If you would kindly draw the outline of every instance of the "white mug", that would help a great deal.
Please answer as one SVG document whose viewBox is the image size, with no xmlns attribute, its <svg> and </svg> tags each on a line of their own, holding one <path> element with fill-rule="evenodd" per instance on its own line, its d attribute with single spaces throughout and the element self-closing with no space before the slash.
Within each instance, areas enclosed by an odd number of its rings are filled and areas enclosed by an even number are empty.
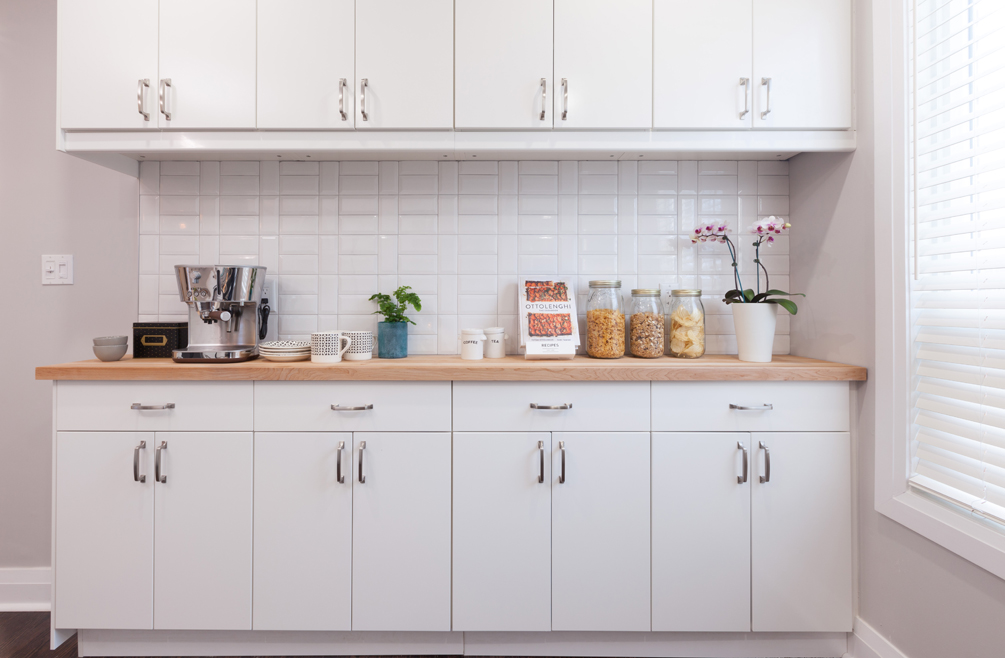
<svg viewBox="0 0 1005 658">
<path fill-rule="evenodd" d="M 347 351 L 352 343 L 352 339 L 343 332 L 337 331 L 326 331 L 324 332 L 316 332 L 311 334 L 311 361 L 315 363 L 337 363 L 342 361 L 343 354 Z"/>
<path fill-rule="evenodd" d="M 464 360 L 479 360 L 483 358 L 483 343 L 487 338 L 481 329 L 463 329 L 461 339 L 461 358 Z"/>
<path fill-rule="evenodd" d="M 350 348 L 345 354 L 346 361 L 353 361 L 368 360 L 372 358 L 373 346 L 373 332 L 366 330 L 355 330 L 353 331 L 342 331 L 343 334 L 350 337 L 352 341 Z"/>
<path fill-rule="evenodd" d="M 484 330 L 484 334 L 487 336 L 484 350 L 486 358 L 503 358 L 506 354 L 506 349 L 505 340 L 507 336 L 503 327 L 489 327 Z"/>
</svg>

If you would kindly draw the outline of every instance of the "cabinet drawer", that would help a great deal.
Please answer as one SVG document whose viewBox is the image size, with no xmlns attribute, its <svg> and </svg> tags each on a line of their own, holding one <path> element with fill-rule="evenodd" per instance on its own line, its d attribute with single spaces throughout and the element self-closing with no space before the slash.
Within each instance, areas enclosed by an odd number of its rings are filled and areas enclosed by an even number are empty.
<svg viewBox="0 0 1005 658">
<path fill-rule="evenodd" d="M 847 431 L 849 427 L 849 384 L 844 382 L 653 382 L 652 387 L 652 431 Z M 737 410 L 729 405 L 747 408 Z"/>
<path fill-rule="evenodd" d="M 454 382 L 454 431 L 649 431 L 650 382 Z M 572 405 L 565 409 L 533 409 L 530 404 L 557 407 Z"/>
<path fill-rule="evenodd" d="M 451 382 L 380 382 L 341 381 L 337 382 L 255 382 L 255 430 L 263 431 L 450 431 Z"/>
<path fill-rule="evenodd" d="M 253 427 L 253 382 L 140 382 L 124 381 L 78 382 L 57 382 L 56 427 L 61 430 L 134 431 L 251 431 Z M 134 404 L 149 407 L 175 406 L 165 409 L 133 409 Z"/>
</svg>

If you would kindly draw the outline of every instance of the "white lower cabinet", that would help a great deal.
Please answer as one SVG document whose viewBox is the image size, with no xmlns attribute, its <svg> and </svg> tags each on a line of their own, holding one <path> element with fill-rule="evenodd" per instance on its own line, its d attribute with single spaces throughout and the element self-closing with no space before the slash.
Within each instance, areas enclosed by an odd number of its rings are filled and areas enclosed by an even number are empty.
<svg viewBox="0 0 1005 658">
<path fill-rule="evenodd" d="M 57 628 L 78 628 L 153 629 L 154 510 L 153 446 L 154 432 L 57 432 L 55 452 L 55 542 L 54 567 L 57 578 L 54 606 L 54 623 Z"/>
<path fill-rule="evenodd" d="M 154 602 L 154 629 L 173 629 L 251 630 L 252 625 L 252 563 L 253 433 L 157 432 L 154 438 L 154 450 L 161 449 L 160 475 L 165 481 L 155 483 Z"/>
<path fill-rule="evenodd" d="M 254 492 L 254 582 L 253 629 L 258 630 L 313 630 L 346 631 L 351 629 L 352 575 L 352 433 L 265 432 L 255 433 Z"/>
<path fill-rule="evenodd" d="M 368 631 L 450 631 L 451 515 L 451 437 L 449 432 L 424 433 L 412 432 L 360 432 L 353 435 L 354 448 L 352 584 L 352 629 Z"/>
<path fill-rule="evenodd" d="M 652 511 L 653 631 L 741 632 L 750 630 L 751 591 L 750 530 L 750 435 L 746 433 L 654 433 L 652 437 Z"/>
<path fill-rule="evenodd" d="M 552 630 L 573 631 L 651 631 L 650 589 L 650 433 L 585 432 L 579 433 L 553 432 L 552 437 Z"/>
<path fill-rule="evenodd" d="M 850 468 L 850 435 L 842 432 L 779 432 L 750 434 L 756 445 L 756 467 L 751 474 L 752 489 L 751 506 L 752 631 L 851 631 L 852 625 L 852 564 Z"/>
<path fill-rule="evenodd" d="M 550 433 L 454 433 L 453 443 L 453 631 L 551 631 L 551 496 L 552 492 L 551 461 L 552 442 Z"/>
</svg>

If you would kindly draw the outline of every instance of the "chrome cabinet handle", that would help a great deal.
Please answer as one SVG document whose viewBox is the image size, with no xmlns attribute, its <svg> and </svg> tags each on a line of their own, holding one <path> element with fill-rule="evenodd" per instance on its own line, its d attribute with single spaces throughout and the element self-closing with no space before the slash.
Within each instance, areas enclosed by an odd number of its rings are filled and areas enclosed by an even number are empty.
<svg viewBox="0 0 1005 658">
<path fill-rule="evenodd" d="M 347 82 L 346 78 L 339 78 L 339 111 L 342 121 L 347 121 L 347 114 L 344 109 L 344 92 L 347 87 Z"/>
<path fill-rule="evenodd" d="M 562 410 L 573 409 L 573 403 L 568 403 L 560 405 L 541 405 L 534 403 L 530 403 L 530 409 L 549 410 Z"/>
<path fill-rule="evenodd" d="M 771 77 L 761 77 L 761 85 L 766 87 L 766 108 L 761 114 L 762 121 L 771 111 L 770 97 L 771 87 Z"/>
<path fill-rule="evenodd" d="M 539 440 L 538 443 L 539 454 L 540 464 L 540 468 L 538 480 L 538 483 L 543 483 L 545 480 L 545 474 L 544 470 L 545 466 L 544 445 L 544 442 Z"/>
<path fill-rule="evenodd" d="M 757 411 L 765 411 L 773 409 L 773 405 L 769 403 L 770 404 L 764 404 L 757 406 L 745 406 L 733 404 L 732 403 L 728 406 L 732 410 Z"/>
<path fill-rule="evenodd" d="M 738 449 L 742 451 L 742 476 L 737 476 L 737 482 L 740 484 L 748 482 L 748 451 L 742 442 L 737 442 Z"/>
<path fill-rule="evenodd" d="M 770 480 L 770 451 L 768 447 L 767 447 L 762 440 L 759 444 L 759 447 L 764 451 L 765 455 L 765 473 L 763 476 L 759 476 L 759 483 L 768 483 Z"/>
<path fill-rule="evenodd" d="M 542 101 L 541 110 L 539 118 L 541 121 L 545 120 L 546 112 L 547 86 L 547 82 L 546 78 L 540 78 L 540 84 L 542 91 Z"/>
<path fill-rule="evenodd" d="M 344 476 L 342 474 L 342 470 L 341 466 L 342 462 L 342 455 L 344 448 L 344 441 L 340 441 L 337 448 L 337 458 L 336 479 L 339 484 L 344 484 L 345 480 Z"/>
<path fill-rule="evenodd" d="M 146 441 L 140 441 L 138 445 L 134 448 L 133 465 L 133 477 L 135 482 L 145 483 L 146 479 L 146 475 L 140 475 L 139 470 L 139 451 L 146 448 Z"/>
<path fill-rule="evenodd" d="M 565 442 L 560 440 L 559 446 L 561 453 L 561 470 L 559 478 L 559 483 L 565 483 L 566 479 L 566 461 Z"/>
<path fill-rule="evenodd" d="M 744 99 L 744 110 L 739 114 L 739 118 L 742 119 L 749 113 L 749 78 L 743 77 L 745 78 L 740 78 L 739 84 L 743 87 Z"/>
<path fill-rule="evenodd" d="M 360 444 L 359 456 L 358 469 L 358 480 L 361 484 L 365 483 L 366 479 L 363 473 L 363 459 L 364 451 L 366 447 L 366 441 L 361 441 Z"/>
<path fill-rule="evenodd" d="M 144 94 L 144 88 L 149 88 L 150 84 L 149 79 L 138 79 L 137 96 L 137 102 L 138 112 L 143 116 L 145 121 L 149 121 L 150 117 L 149 113 L 145 111 Z"/>
<path fill-rule="evenodd" d="M 331 410 L 338 411 L 349 411 L 372 410 L 373 408 L 373 404 L 368 404 L 360 406 L 343 406 L 335 404 L 331 404 Z"/>
<path fill-rule="evenodd" d="M 159 87 L 159 107 L 160 111 L 169 122 L 172 118 L 172 113 L 166 109 L 166 104 L 167 88 L 172 86 L 172 82 L 170 78 L 166 79 L 161 79 Z"/>
<path fill-rule="evenodd" d="M 155 455 L 155 481 L 161 483 L 167 483 L 167 476 L 161 474 L 161 469 L 162 451 L 167 449 L 167 441 L 162 441 L 160 445 L 157 447 Z"/>
<path fill-rule="evenodd" d="M 176 407 L 175 403 L 168 403 L 161 405 L 144 405 L 140 403 L 133 403 L 129 409 L 136 410 L 166 410 L 173 409 Z"/>
<path fill-rule="evenodd" d="M 366 110 L 366 97 L 365 93 L 368 86 L 368 78 L 362 78 L 360 82 L 360 109 L 362 118 L 364 121 L 368 121 L 368 114 Z"/>
<path fill-rule="evenodd" d="M 561 78 L 561 85 L 563 89 L 563 110 L 561 116 L 561 120 L 566 120 L 568 111 L 568 80 L 565 78 Z"/>
</svg>

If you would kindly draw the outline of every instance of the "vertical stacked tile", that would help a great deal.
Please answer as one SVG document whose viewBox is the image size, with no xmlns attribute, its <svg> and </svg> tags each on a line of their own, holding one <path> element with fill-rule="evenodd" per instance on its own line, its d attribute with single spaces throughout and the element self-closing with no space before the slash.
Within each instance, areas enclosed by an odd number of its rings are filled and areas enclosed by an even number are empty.
<svg viewBox="0 0 1005 658">
<path fill-rule="evenodd" d="M 695 227 L 726 224 L 738 238 L 757 218 L 788 215 L 788 164 L 784 162 L 685 161 L 633 162 L 596 161 L 452 162 L 274 162 L 143 162 L 140 169 L 139 319 L 184 320 L 187 311 L 177 296 L 172 266 L 181 262 L 259 264 L 268 267 L 279 338 L 303 338 L 316 329 L 377 329 L 373 292 L 391 292 L 399 285 L 409 285 L 423 298 L 423 311 L 412 314 L 411 352 L 456 354 L 460 328 L 501 325 L 507 329 L 509 353 L 518 352 L 517 283 L 521 276 L 573 276 L 578 288 L 581 327 L 584 323 L 589 279 L 621 278 L 627 304 L 632 287 L 662 287 L 666 303 L 673 287 L 700 287 L 704 290 L 710 353 L 735 352 L 732 318 L 721 294 L 734 285 L 729 255 L 723 245 L 690 243 Z M 774 288 L 788 288 L 788 238 L 783 236 L 761 254 Z M 757 286 L 748 239 L 738 239 L 744 287 Z M 788 352 L 789 315 L 780 312 L 775 350 Z"/>
</svg>

